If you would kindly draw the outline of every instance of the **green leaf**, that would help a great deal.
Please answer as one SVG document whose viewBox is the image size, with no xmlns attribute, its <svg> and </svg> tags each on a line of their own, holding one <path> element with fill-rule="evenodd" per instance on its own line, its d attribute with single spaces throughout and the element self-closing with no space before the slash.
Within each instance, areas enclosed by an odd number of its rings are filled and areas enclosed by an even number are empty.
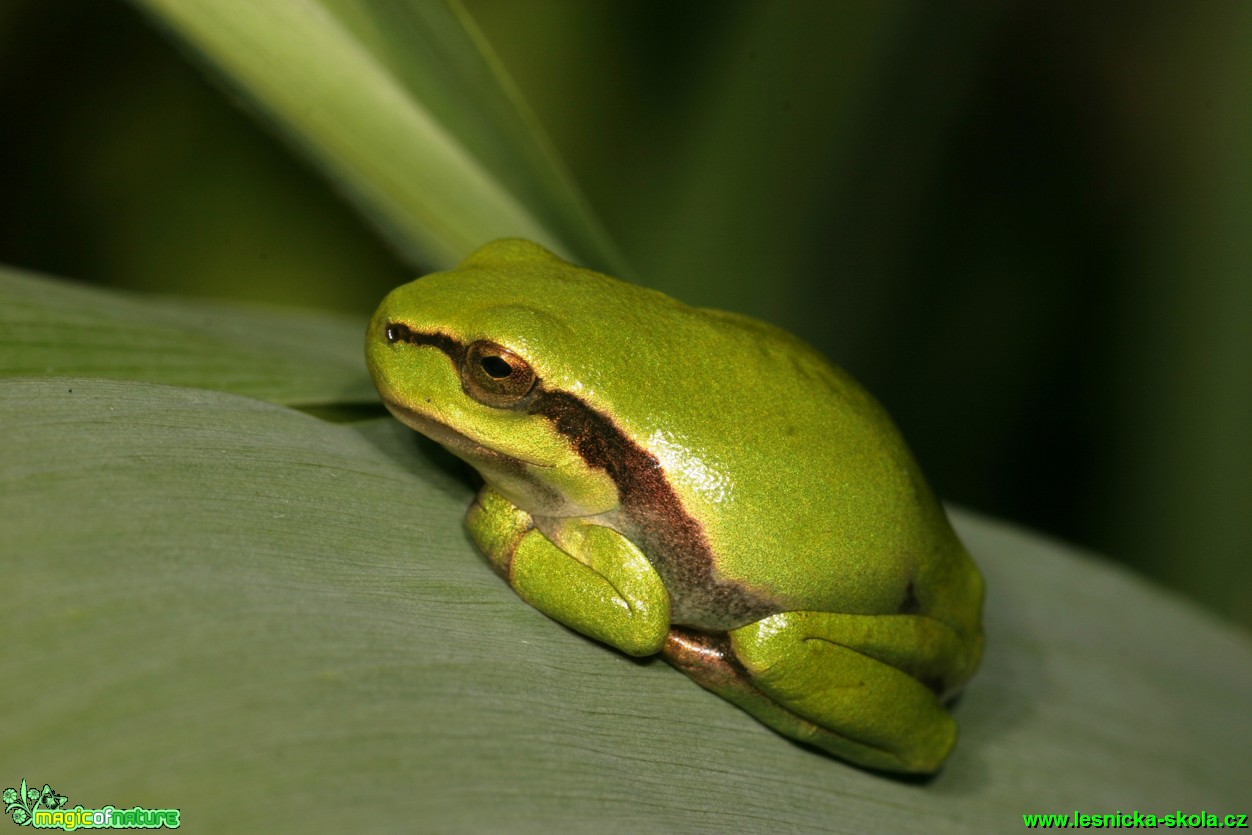
<svg viewBox="0 0 1252 835">
<path fill-rule="evenodd" d="M 539 130 L 457 2 L 404 2 L 377 4 L 339 0 L 286 0 L 280 3 L 256 3 L 245 0 L 192 3 L 179 0 L 133 0 L 190 45 L 309 156 L 415 263 L 448 265 L 487 240 L 509 236 L 527 237 L 588 262 L 621 271 L 621 261 Z"/>
<path fill-rule="evenodd" d="M 1252 647 L 1247 636 L 1122 570 L 1010 526 L 957 512 L 957 528 L 988 578 L 986 663 L 955 708 L 963 737 L 944 771 L 930 782 L 900 780 L 864 772 L 791 743 L 656 660 L 633 661 L 559 626 L 520 602 L 471 547 L 460 522 L 473 491 L 452 460 L 389 418 L 338 425 L 238 394 L 123 380 L 8 377 L 0 380 L 0 632 L 10 650 L 0 657 L 0 774 L 54 780 L 83 806 L 181 808 L 186 825 L 198 831 L 454 831 L 458 832 L 1001 831 L 1031 812 L 1239 812 L 1252 776 L 1246 745 L 1252 734 Z M 118 334 L 165 320 L 165 307 L 132 307 Z M 281 328 L 271 333 L 279 354 L 307 337 Z M 220 310 L 213 332 L 247 330 Z"/>
<path fill-rule="evenodd" d="M 237 393 L 285 404 L 314 405 L 378 404 L 377 397 L 364 372 L 363 348 L 365 322 L 361 317 L 224 302 L 120 294 L 0 267 L 0 377 L 57 376 L 90 376 L 189 385 Z"/>
</svg>

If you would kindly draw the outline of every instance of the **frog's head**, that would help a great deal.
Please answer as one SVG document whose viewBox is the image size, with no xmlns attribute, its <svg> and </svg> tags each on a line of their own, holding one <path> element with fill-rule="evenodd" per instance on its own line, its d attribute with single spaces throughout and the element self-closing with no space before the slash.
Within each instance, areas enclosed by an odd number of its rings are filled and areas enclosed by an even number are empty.
<svg viewBox="0 0 1252 835">
<path fill-rule="evenodd" d="M 391 291 L 375 313 L 367 335 L 367 359 L 371 376 L 387 407 L 399 420 L 436 441 L 475 467 L 483 477 L 517 506 L 539 515 L 592 515 L 613 509 L 618 499 L 613 484 L 583 435 L 612 433 L 611 419 L 586 404 L 623 351 L 613 347 L 612 309 L 624 303 L 623 293 L 656 294 L 571 265 L 534 243 L 502 239 L 480 248 L 454 270 L 428 275 Z"/>
</svg>

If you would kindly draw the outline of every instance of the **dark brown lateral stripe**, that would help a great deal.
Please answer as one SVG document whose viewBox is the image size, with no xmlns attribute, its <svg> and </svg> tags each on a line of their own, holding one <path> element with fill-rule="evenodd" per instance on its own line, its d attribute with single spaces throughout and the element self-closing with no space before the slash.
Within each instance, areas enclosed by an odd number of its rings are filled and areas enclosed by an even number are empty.
<svg viewBox="0 0 1252 835">
<path fill-rule="evenodd" d="M 625 436 L 614 422 L 568 392 L 544 390 L 528 405 L 528 412 L 548 418 L 560 434 L 568 439 L 588 466 L 604 470 L 616 486 L 623 509 L 636 526 L 629 536 L 653 562 L 670 592 L 677 623 L 707 629 L 731 629 L 773 613 L 777 610 L 737 584 L 720 581 L 713 576 L 713 556 L 701 526 L 687 514 L 657 459 Z"/>
<path fill-rule="evenodd" d="M 540 379 L 533 394 L 512 408 L 545 418 L 569 442 L 588 466 L 604 471 L 615 484 L 623 512 L 635 529 L 625 532 L 656 567 L 670 593 L 676 622 L 702 629 L 728 630 L 777 612 L 777 608 L 737 584 L 717 580 L 713 573 L 714 559 L 701 526 L 688 514 L 667 480 L 659 460 L 628 438 L 613 421 L 570 393 L 546 389 Z M 404 325 L 392 323 L 385 326 L 388 341 L 438 347 L 459 369 L 468 346 L 440 332 L 416 332 Z"/>
<path fill-rule="evenodd" d="M 390 343 L 402 342 L 415 345 L 436 347 L 448 356 L 459 369 L 467 348 L 462 343 L 447 335 L 439 332 L 418 332 L 401 323 L 387 323 L 384 329 L 386 340 Z"/>
</svg>

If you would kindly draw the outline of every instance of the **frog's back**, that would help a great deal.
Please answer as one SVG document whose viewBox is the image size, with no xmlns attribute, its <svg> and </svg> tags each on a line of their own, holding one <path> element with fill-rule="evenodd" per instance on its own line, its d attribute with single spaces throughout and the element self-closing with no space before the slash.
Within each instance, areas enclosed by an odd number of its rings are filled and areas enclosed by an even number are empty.
<svg viewBox="0 0 1252 835">
<path fill-rule="evenodd" d="M 967 621 L 982 596 L 981 581 L 896 427 L 881 406 L 853 380 L 796 337 L 758 320 L 718 311 L 699 311 L 718 332 L 707 344 L 716 346 L 715 372 L 709 375 L 707 357 L 697 366 L 675 368 L 673 373 L 706 377 L 697 388 L 712 420 L 697 421 L 685 439 L 690 456 L 700 464 L 675 473 L 681 498 L 701 521 L 718 578 L 743 587 L 778 611 L 811 610 L 865 614 L 918 613 L 933 615 L 961 630 L 978 628 Z M 733 374 L 735 368 L 749 369 L 751 373 Z"/>
</svg>

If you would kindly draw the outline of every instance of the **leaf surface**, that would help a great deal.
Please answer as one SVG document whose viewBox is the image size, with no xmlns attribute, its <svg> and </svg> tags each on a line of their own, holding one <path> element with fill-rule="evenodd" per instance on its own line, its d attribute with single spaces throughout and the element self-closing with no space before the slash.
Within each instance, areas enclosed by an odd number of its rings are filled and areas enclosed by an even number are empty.
<svg viewBox="0 0 1252 835">
<path fill-rule="evenodd" d="M 726 832 L 994 831 L 1019 826 L 1023 812 L 1240 811 L 1251 776 L 1246 742 L 1252 735 L 1252 647 L 1245 636 L 1126 572 L 1005 525 L 957 513 L 957 528 L 989 579 L 987 661 L 955 709 L 963 737 L 944 771 L 930 782 L 908 782 L 864 772 L 790 743 L 657 661 L 634 662 L 563 628 L 523 604 L 474 552 L 460 524 L 472 490 L 445 456 L 390 419 L 336 425 L 278 406 L 226 393 L 122 380 L 9 379 L 0 384 L 0 500 L 4 654 L 0 659 L 0 775 L 55 783 L 73 804 L 182 808 L 185 825 L 204 831 L 402 831 L 416 825 L 440 831 Z"/>
</svg>

